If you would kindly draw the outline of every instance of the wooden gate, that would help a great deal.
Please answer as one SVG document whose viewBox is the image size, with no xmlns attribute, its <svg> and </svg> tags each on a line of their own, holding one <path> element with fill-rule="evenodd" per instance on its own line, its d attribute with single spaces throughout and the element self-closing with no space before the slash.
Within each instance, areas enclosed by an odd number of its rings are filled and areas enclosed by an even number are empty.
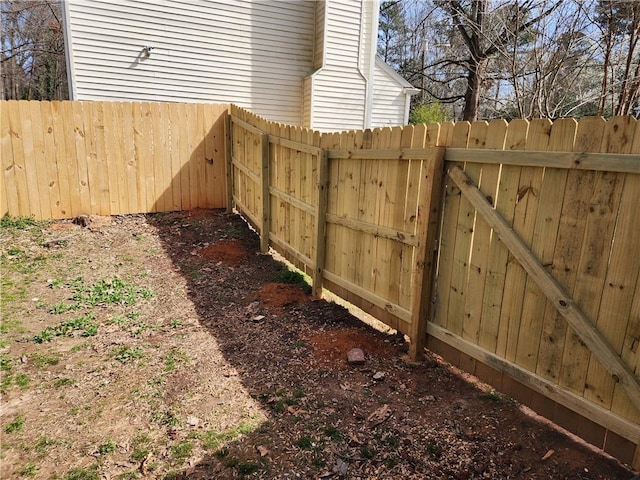
<svg viewBox="0 0 640 480">
<path fill-rule="evenodd" d="M 640 419 L 640 354 L 640 217 L 637 213 L 640 189 L 640 143 L 635 120 L 625 116 L 606 122 L 602 118 L 550 121 L 485 122 L 456 124 L 452 142 L 457 148 L 446 149 L 447 182 L 440 241 L 440 251 L 432 320 L 428 326 L 428 346 L 455 364 L 628 463 L 640 464 Z"/>
</svg>

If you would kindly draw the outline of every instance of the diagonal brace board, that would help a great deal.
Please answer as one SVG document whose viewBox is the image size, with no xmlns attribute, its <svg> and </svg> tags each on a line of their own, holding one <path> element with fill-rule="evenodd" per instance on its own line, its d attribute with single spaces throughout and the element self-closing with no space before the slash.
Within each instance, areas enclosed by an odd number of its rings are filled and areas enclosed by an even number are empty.
<svg viewBox="0 0 640 480">
<path fill-rule="evenodd" d="M 563 316 L 576 333 L 607 370 L 615 381 L 621 383 L 633 404 L 640 410 L 640 381 L 598 330 L 588 317 L 584 314 L 556 281 L 546 270 L 527 246 L 517 235 L 509 225 L 495 210 L 487 201 L 486 197 L 475 185 L 462 169 L 456 166 L 450 170 L 448 174 L 465 197 L 497 234 L 499 238 L 512 254 L 520 263 L 529 276 L 537 283 L 548 299 Z"/>
</svg>

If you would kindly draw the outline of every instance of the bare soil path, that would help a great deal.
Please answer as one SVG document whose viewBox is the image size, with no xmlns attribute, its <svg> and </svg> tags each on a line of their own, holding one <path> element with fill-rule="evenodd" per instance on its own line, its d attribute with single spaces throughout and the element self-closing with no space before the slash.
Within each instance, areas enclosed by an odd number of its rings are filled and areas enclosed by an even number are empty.
<svg viewBox="0 0 640 480">
<path fill-rule="evenodd" d="M 2 291 L 0 341 L 2 444 L 0 478 L 117 479 L 145 478 L 232 479 L 238 478 L 461 479 L 631 479 L 632 471 L 526 414 L 510 399 L 474 384 L 434 356 L 417 365 L 402 360 L 408 348 L 403 337 L 371 328 L 334 303 L 311 300 L 299 278 L 271 257 L 258 254 L 258 240 L 238 216 L 202 210 L 178 213 L 87 219 L 82 226 L 67 222 L 44 224 L 5 218 L 0 233 Z M 355 346 L 365 350 L 365 364 L 357 366 L 346 364 L 346 352 Z"/>
</svg>

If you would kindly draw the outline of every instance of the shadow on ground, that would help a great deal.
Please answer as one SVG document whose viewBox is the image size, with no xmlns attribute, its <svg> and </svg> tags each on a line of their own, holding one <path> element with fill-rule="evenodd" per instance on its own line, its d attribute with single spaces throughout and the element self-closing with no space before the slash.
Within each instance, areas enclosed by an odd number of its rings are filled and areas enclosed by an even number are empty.
<svg viewBox="0 0 640 480">
<path fill-rule="evenodd" d="M 188 282 L 189 295 L 198 312 L 200 323 L 206 327 L 247 391 L 267 414 L 267 420 L 244 430 L 240 437 L 211 451 L 202 461 L 176 474 L 175 478 L 312 478 L 531 479 L 535 478 L 608 479 L 631 478 L 629 470 L 575 442 L 556 430 L 522 413 L 514 402 L 494 392 L 470 384 L 435 357 L 417 365 L 405 363 L 402 358 L 408 347 L 401 337 L 380 332 L 352 317 L 347 310 L 336 304 L 311 299 L 281 265 L 271 257 L 259 254 L 259 239 L 238 216 L 215 210 L 199 210 L 190 212 L 149 215 L 148 222 L 156 228 L 167 252 Z M 356 366 L 346 364 L 346 351 L 359 346 L 367 354 L 365 364 Z"/>
</svg>

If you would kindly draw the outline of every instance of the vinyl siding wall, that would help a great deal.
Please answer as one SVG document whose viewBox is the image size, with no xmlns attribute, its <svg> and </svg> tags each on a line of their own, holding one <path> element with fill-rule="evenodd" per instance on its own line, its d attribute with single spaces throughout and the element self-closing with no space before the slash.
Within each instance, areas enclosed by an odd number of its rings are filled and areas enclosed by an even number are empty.
<svg viewBox="0 0 640 480">
<path fill-rule="evenodd" d="M 302 79 L 312 68 L 316 4 L 308 1 L 256 1 L 228 0 L 217 2 L 178 0 L 117 0 L 68 0 L 70 50 L 74 73 L 74 98 L 80 100 L 130 100 L 235 103 L 275 121 L 299 124 L 302 114 Z M 154 46 L 148 58 L 143 53 L 143 46 Z"/>
<path fill-rule="evenodd" d="M 405 117 L 406 107 L 408 100 L 403 88 L 395 81 L 376 63 L 375 67 L 374 86 L 374 100 L 372 108 L 372 127 L 406 125 Z"/>
<path fill-rule="evenodd" d="M 360 57 L 361 16 L 362 10 L 361 0 L 326 0 L 327 15 L 324 58 L 325 62 L 324 67 L 313 75 L 313 128 L 333 131 L 363 128 L 365 120 L 366 81 L 359 69 Z"/>
</svg>

